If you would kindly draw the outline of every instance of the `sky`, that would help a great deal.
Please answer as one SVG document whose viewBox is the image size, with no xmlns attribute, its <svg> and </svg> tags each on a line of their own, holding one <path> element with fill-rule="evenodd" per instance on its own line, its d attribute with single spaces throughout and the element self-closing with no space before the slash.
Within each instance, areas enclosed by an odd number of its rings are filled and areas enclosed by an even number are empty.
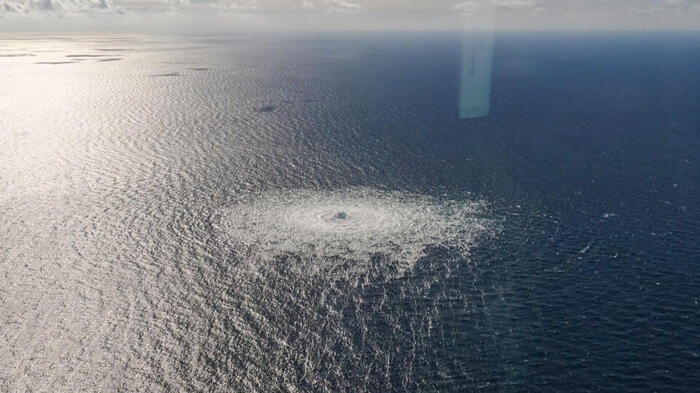
<svg viewBox="0 0 700 393">
<path fill-rule="evenodd" d="M 467 26 L 488 24 L 500 29 L 603 29 L 607 30 L 652 29 L 700 29 L 700 0 L 0 0 L 0 31 L 70 30 L 81 31 L 104 30 L 129 31 L 172 31 L 204 33 L 252 29 L 279 30 L 379 30 L 383 29 L 424 30 L 458 29 Z"/>
</svg>

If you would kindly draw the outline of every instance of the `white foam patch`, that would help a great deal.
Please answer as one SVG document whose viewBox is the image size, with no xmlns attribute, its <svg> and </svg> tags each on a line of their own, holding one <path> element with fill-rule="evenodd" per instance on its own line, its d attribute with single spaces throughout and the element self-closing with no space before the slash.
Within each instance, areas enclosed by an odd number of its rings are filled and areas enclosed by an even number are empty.
<svg viewBox="0 0 700 393">
<path fill-rule="evenodd" d="M 494 226 L 492 219 L 487 218 L 485 203 L 480 201 L 443 199 L 412 193 L 383 191 L 367 188 L 361 188 L 329 192 L 306 190 L 272 192 L 248 196 L 223 212 L 220 228 L 232 243 L 244 252 L 254 254 L 259 259 L 271 259 L 284 254 L 292 254 L 303 258 L 351 260 L 361 262 L 369 262 L 372 256 L 379 254 L 394 262 L 401 273 L 411 267 L 426 251 L 430 246 L 447 247 L 465 255 L 478 237 L 490 233 Z"/>
</svg>

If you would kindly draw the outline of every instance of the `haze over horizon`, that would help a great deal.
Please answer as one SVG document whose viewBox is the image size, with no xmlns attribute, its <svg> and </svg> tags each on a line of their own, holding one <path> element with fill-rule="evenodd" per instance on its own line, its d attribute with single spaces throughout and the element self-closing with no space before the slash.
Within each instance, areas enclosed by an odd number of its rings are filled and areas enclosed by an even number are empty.
<svg viewBox="0 0 700 393">
<path fill-rule="evenodd" d="M 617 0 L 611 1 L 589 0 L 416 0 L 408 2 L 393 0 L 118 0 L 0 0 L 0 32 L 25 31 L 88 31 L 216 33 L 239 30 L 452 30 L 489 20 L 497 29 L 522 30 L 572 29 L 577 30 L 695 30 L 700 28 L 700 0 Z"/>
</svg>

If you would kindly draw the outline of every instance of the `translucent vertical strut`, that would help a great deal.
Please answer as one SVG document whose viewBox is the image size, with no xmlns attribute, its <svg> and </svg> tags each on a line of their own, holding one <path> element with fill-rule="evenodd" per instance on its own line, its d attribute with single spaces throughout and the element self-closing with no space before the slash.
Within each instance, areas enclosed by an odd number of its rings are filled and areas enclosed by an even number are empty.
<svg viewBox="0 0 700 393">
<path fill-rule="evenodd" d="M 458 116 L 463 119 L 483 117 L 489 115 L 490 107 L 491 79 L 494 38 L 494 34 L 490 18 L 486 17 L 486 21 L 476 25 L 472 25 L 464 30 L 462 50 L 462 66 L 460 80 L 460 91 L 458 103 Z"/>
</svg>

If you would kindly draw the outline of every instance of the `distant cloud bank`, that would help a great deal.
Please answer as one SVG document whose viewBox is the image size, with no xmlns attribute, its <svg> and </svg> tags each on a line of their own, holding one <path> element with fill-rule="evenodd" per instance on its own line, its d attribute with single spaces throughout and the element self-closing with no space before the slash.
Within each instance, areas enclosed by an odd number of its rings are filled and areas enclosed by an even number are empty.
<svg viewBox="0 0 700 393">
<path fill-rule="evenodd" d="M 369 27 L 449 28 L 459 26 L 458 17 L 469 18 L 486 11 L 490 13 L 499 27 L 528 28 L 586 26 L 613 28 L 666 24 L 670 28 L 685 26 L 700 29 L 700 0 L 409 0 L 52 0 L 0 0 L 0 17 L 13 18 L 40 16 L 67 19 L 85 17 L 100 17 L 142 19 L 157 15 L 175 15 L 179 17 L 219 18 L 218 24 L 224 19 L 277 23 L 290 20 L 302 27 L 318 25 L 333 28 L 336 22 L 343 19 L 362 21 Z"/>
<path fill-rule="evenodd" d="M 124 14 L 125 11 L 123 7 L 114 4 L 112 0 L 0 0 L 0 13 L 15 14 L 54 13 L 63 15 L 78 14 L 92 14 L 109 13 Z"/>
<path fill-rule="evenodd" d="M 328 7 L 328 12 L 333 13 L 354 13 L 362 11 L 362 6 L 356 3 L 349 2 L 342 0 L 324 0 L 325 5 Z"/>
</svg>

